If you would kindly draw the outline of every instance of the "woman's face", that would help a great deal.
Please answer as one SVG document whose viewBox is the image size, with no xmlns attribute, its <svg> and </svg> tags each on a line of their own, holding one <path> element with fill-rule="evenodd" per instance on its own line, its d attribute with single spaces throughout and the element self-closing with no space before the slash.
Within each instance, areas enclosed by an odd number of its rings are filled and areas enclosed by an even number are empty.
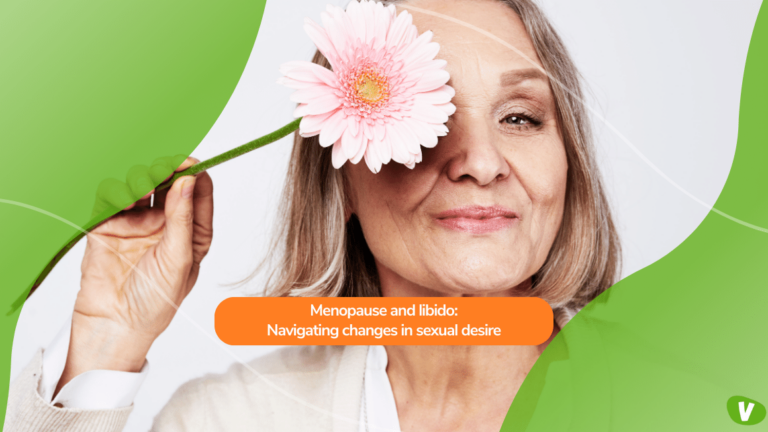
<svg viewBox="0 0 768 432">
<path fill-rule="evenodd" d="M 559 131 L 554 100 L 547 77 L 519 54 L 473 29 L 410 9 L 420 32 L 431 30 L 441 47 L 438 57 L 446 60 L 456 96 L 452 101 L 458 108 L 447 124 L 450 132 L 432 149 L 423 148 L 423 160 L 413 170 L 392 161 L 377 174 L 372 174 L 364 163 L 344 166 L 349 185 L 350 211 L 359 217 L 366 241 L 376 260 L 384 296 L 472 295 L 510 295 L 518 285 L 524 284 L 544 263 L 561 223 L 566 187 L 567 163 L 563 141 Z M 412 0 L 407 5 L 438 12 L 459 19 L 493 34 L 516 48 L 540 65 L 537 55 L 521 21 L 511 9 L 498 1 Z"/>
</svg>

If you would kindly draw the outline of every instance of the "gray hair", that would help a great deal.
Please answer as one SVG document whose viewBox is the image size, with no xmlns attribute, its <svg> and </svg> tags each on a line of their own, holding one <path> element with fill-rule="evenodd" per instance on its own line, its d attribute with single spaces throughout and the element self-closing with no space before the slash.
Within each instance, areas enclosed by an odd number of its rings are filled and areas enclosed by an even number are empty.
<svg viewBox="0 0 768 432">
<path fill-rule="evenodd" d="M 561 39 L 537 5 L 532 0 L 498 0 L 511 8 L 520 18 L 530 36 L 539 59 L 551 78 L 550 85 L 555 99 L 559 125 L 565 146 L 568 168 L 564 213 L 560 228 L 545 263 L 533 276 L 530 295 L 543 298 L 554 307 L 568 306 L 581 307 L 612 285 L 619 278 L 621 255 L 619 240 L 594 156 L 595 151 L 589 118 L 582 106 L 582 79 Z M 355 215 L 345 222 L 346 184 L 342 170 L 333 169 L 331 161 L 331 148 L 320 147 L 317 137 L 303 138 L 296 133 L 280 209 L 281 221 L 267 259 L 272 268 L 267 284 L 266 294 L 276 296 L 380 296 L 380 285 L 373 255 L 367 245 L 360 224 Z M 328 62 L 318 50 L 311 61 L 330 69 Z"/>
</svg>

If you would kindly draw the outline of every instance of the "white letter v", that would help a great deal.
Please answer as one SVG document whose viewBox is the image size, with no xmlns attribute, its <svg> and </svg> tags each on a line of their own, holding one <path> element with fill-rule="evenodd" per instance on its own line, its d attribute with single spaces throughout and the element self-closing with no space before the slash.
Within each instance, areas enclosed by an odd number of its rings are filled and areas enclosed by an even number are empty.
<svg viewBox="0 0 768 432">
<path fill-rule="evenodd" d="M 745 422 L 748 421 L 754 406 L 754 403 L 751 403 L 750 402 L 745 412 L 744 406 L 744 402 L 742 401 L 743 402 L 739 402 L 739 410 L 741 421 Z"/>
</svg>

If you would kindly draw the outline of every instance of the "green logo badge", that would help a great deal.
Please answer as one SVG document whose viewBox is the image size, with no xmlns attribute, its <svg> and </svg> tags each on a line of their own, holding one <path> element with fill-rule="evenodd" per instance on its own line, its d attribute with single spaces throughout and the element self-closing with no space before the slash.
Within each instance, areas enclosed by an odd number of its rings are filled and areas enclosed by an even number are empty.
<svg viewBox="0 0 768 432">
<path fill-rule="evenodd" d="M 733 396 L 727 400 L 727 410 L 730 417 L 735 423 L 742 425 L 754 425 L 760 423 L 766 416 L 766 409 L 764 405 L 752 399 L 741 396 Z"/>
</svg>

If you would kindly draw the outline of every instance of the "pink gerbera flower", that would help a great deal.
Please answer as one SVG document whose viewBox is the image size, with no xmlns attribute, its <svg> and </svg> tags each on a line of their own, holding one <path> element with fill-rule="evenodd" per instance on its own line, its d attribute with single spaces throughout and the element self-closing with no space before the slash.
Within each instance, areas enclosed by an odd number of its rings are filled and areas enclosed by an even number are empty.
<svg viewBox="0 0 768 432">
<path fill-rule="evenodd" d="M 385 7 L 379 2 L 364 0 L 351 2 L 346 10 L 331 5 L 321 15 L 324 28 L 307 18 L 305 30 L 332 67 L 332 71 L 311 62 L 295 61 L 282 65 L 280 83 L 297 90 L 290 99 L 299 104 L 294 114 L 302 119 L 299 132 L 304 138 L 319 135 L 319 143 L 325 147 L 333 145 L 332 158 L 334 167 L 339 168 L 348 160 L 355 164 L 364 157 L 369 168 L 375 173 L 391 160 L 412 168 L 422 160 L 421 145 L 431 148 L 449 131 L 444 124 L 455 111 L 455 106 L 450 102 L 455 93 L 446 83 L 449 78 L 444 60 L 435 60 L 440 45 L 431 41 L 432 33 L 428 31 L 420 35 L 412 22 L 412 17 L 406 10 L 397 15 L 394 5 Z"/>
</svg>

